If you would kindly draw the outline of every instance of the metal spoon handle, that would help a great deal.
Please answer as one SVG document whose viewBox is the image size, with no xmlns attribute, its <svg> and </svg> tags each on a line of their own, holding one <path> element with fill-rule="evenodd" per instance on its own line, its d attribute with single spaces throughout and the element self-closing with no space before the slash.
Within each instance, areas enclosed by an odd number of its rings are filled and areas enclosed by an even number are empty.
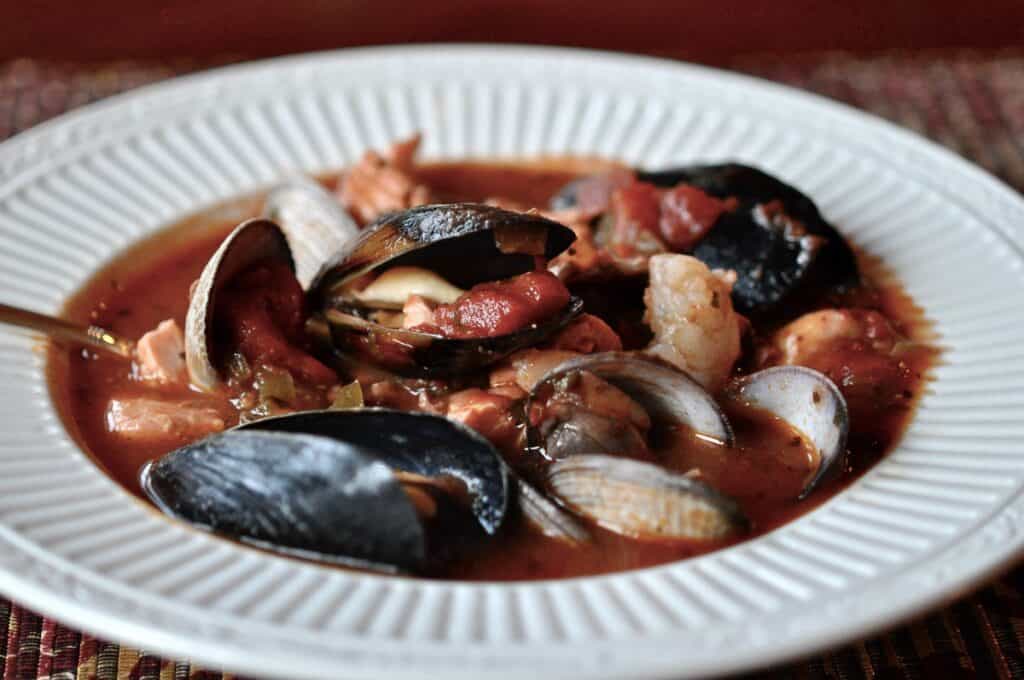
<svg viewBox="0 0 1024 680">
<path fill-rule="evenodd" d="M 132 356 L 134 343 L 97 326 L 84 327 L 65 320 L 0 303 L 0 322 L 34 330 L 53 338 L 91 346 L 106 350 L 127 358 Z"/>
</svg>

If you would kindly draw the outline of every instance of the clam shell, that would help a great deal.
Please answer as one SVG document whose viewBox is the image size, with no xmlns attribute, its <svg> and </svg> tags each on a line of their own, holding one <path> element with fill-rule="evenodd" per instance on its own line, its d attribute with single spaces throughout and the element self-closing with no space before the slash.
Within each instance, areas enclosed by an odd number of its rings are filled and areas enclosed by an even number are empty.
<svg viewBox="0 0 1024 680">
<path fill-rule="evenodd" d="M 562 363 L 549 372 L 536 384 L 528 397 L 526 408 L 528 414 L 532 404 L 549 384 L 575 371 L 588 371 L 620 389 L 644 408 L 655 425 L 686 425 L 703 437 L 717 441 L 727 446 L 733 446 L 734 437 L 731 425 L 717 402 L 701 385 L 684 373 L 659 361 L 638 354 L 625 352 L 606 352 L 577 357 Z M 529 447 L 545 455 L 545 445 L 536 427 L 528 426 Z"/>
<path fill-rule="evenodd" d="M 766 369 L 738 379 L 727 390 L 728 394 L 752 407 L 768 411 L 788 423 L 802 434 L 815 448 L 819 457 L 818 467 L 798 497 L 804 499 L 828 476 L 839 469 L 845 456 L 849 417 L 845 400 L 837 386 L 825 375 L 809 368 L 797 366 L 779 366 Z"/>
<path fill-rule="evenodd" d="M 221 381 L 221 376 L 211 360 L 214 355 L 213 338 L 215 322 L 213 318 L 218 291 L 235 276 L 260 261 L 275 259 L 285 262 L 294 269 L 294 264 L 286 237 L 275 222 L 263 219 L 252 219 L 238 225 L 221 244 L 204 268 L 192 292 L 186 316 L 185 333 L 185 349 L 187 370 L 192 384 L 205 391 L 212 391 Z"/>
<path fill-rule="evenodd" d="M 544 535 L 571 544 L 582 544 L 590 542 L 592 539 L 588 531 L 573 517 L 524 480 L 516 478 L 517 496 L 520 508 L 526 521 L 535 527 Z"/>
<path fill-rule="evenodd" d="M 277 186 L 268 194 L 262 215 L 278 224 L 286 237 L 295 262 L 296 277 L 304 289 L 308 289 L 321 267 L 349 241 L 357 236 L 360 230 L 355 221 L 332 195 L 314 180 L 303 177 L 293 177 Z"/>
<path fill-rule="evenodd" d="M 570 510 L 613 532 L 643 540 L 674 541 L 723 539 L 746 530 L 747 521 L 734 501 L 701 481 L 648 463 L 609 456 L 588 454 L 572 456 L 553 462 L 547 470 L 547 483 L 553 494 Z"/>
<path fill-rule="evenodd" d="M 190 444 L 146 465 L 140 473 L 141 484 L 148 497 L 166 514 L 185 521 L 193 526 L 276 552 L 328 562 L 393 571 L 421 569 L 426 559 L 425 533 L 413 505 L 387 465 L 359 447 L 327 437 L 260 431 L 232 430 Z"/>
</svg>

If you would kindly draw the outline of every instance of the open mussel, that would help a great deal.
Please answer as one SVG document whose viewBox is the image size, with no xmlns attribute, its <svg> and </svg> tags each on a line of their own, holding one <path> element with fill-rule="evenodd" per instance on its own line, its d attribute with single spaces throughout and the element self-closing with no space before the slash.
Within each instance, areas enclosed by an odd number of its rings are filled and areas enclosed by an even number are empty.
<svg viewBox="0 0 1024 680">
<path fill-rule="evenodd" d="M 447 419 L 431 415 L 376 409 L 344 411 L 303 412 L 258 421 L 190 444 L 146 465 L 140 476 L 143 489 L 162 511 L 206 530 L 275 551 L 324 561 L 390 571 L 422 572 L 457 547 L 444 544 L 463 540 L 452 526 L 429 528 L 440 503 L 468 510 L 486 535 L 496 533 L 504 520 L 508 496 L 505 466 L 496 450 L 479 435 Z"/>
<path fill-rule="evenodd" d="M 285 266 L 293 272 L 295 264 L 285 235 L 276 223 L 263 219 L 252 219 L 239 224 L 220 245 L 204 268 L 192 291 L 186 316 L 185 337 L 186 364 L 191 383 L 200 389 L 207 391 L 214 389 L 222 380 L 216 353 L 215 313 L 218 296 L 239 274 L 261 263 L 271 263 Z"/>
<path fill-rule="evenodd" d="M 581 453 L 604 453 L 647 457 L 645 442 L 662 434 L 657 430 L 685 426 L 704 439 L 732 446 L 733 432 L 725 415 L 712 396 L 688 375 L 655 359 L 628 352 L 605 352 L 578 357 L 562 363 L 539 380 L 530 394 L 526 406 L 529 446 L 551 461 Z"/>
<path fill-rule="evenodd" d="M 805 498 L 827 477 L 840 469 L 846 453 L 846 440 L 849 427 L 849 419 L 846 403 L 838 387 L 821 372 L 799 366 L 780 366 L 762 370 L 738 379 L 726 390 L 730 396 L 751 407 L 767 411 L 787 423 L 801 434 L 812 446 L 817 455 L 815 470 L 798 497 Z"/>
<path fill-rule="evenodd" d="M 164 513 L 203 529 L 270 550 L 328 562 L 397 570 L 416 570 L 426 562 L 426 536 L 414 506 L 391 470 L 366 450 L 325 437 L 257 431 L 221 433 L 189 445 L 145 466 L 141 473 L 142 489 Z"/>
<path fill-rule="evenodd" d="M 329 437 L 373 452 L 375 458 L 394 470 L 434 479 L 448 478 L 459 481 L 470 501 L 472 510 L 481 527 L 489 534 L 495 533 L 501 525 L 507 509 L 508 483 L 503 461 L 492 445 L 475 431 L 449 419 L 423 413 L 374 408 L 346 410 L 307 411 L 261 419 L 240 427 L 241 430 L 260 430 L 309 434 Z"/>
<path fill-rule="evenodd" d="M 419 376 L 441 376 L 473 371 L 496 361 L 521 348 L 534 345 L 567 324 L 582 311 L 582 303 L 570 295 L 559 280 L 538 265 L 564 251 L 576 237 L 570 229 L 537 215 L 513 212 L 486 205 L 465 203 L 422 206 L 382 217 L 347 244 L 321 270 L 312 285 L 311 295 L 329 325 L 336 348 L 357 354 L 398 373 Z M 517 301 L 518 314 L 503 313 L 507 301 Z"/>
<path fill-rule="evenodd" d="M 741 313 L 758 313 L 773 308 L 801 285 L 844 286 L 857 284 L 859 276 L 855 255 L 845 239 L 822 215 L 813 201 L 797 189 L 756 168 L 734 163 L 715 165 L 699 165 L 658 172 L 639 173 L 638 179 L 662 186 L 674 186 L 682 181 L 719 198 L 733 197 L 739 201 L 738 209 L 723 214 L 712 230 L 694 248 L 693 255 L 712 267 L 736 271 L 738 279 L 733 291 L 733 297 Z"/>
<path fill-rule="evenodd" d="M 263 211 L 264 216 L 278 224 L 286 237 L 294 259 L 296 277 L 303 289 L 308 289 L 312 281 L 323 265 L 330 257 L 342 249 L 344 244 L 358 235 L 359 228 L 355 221 L 334 197 L 316 181 L 303 177 L 293 177 L 272 188 L 266 199 Z"/>
<path fill-rule="evenodd" d="M 731 296 L 738 312 L 749 315 L 766 315 L 799 291 L 813 288 L 842 288 L 855 285 L 860 279 L 855 255 L 843 236 L 824 218 L 812 200 L 795 188 L 756 168 L 736 163 L 696 165 L 656 171 L 636 171 L 635 180 L 668 190 L 685 183 L 712 197 L 732 202 L 692 247 L 692 254 L 713 269 L 733 270 L 738 276 Z M 603 192 L 605 200 L 624 182 L 622 172 L 577 180 L 564 187 L 552 200 L 552 207 L 567 208 L 589 196 Z"/>
<path fill-rule="evenodd" d="M 546 477 L 549 488 L 566 507 L 578 514 L 613 532 L 644 540 L 674 541 L 685 540 L 703 541 L 727 538 L 746 529 L 747 521 L 735 502 L 692 475 L 679 474 L 646 462 L 604 455 L 581 454 L 554 461 L 547 470 Z"/>
</svg>

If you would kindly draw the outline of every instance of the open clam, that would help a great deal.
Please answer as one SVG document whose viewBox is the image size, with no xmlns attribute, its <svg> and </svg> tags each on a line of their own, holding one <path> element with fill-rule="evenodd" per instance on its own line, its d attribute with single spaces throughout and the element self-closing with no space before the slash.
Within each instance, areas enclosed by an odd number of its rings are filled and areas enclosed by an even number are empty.
<svg viewBox="0 0 1024 680">
<path fill-rule="evenodd" d="M 318 183 L 311 179 L 303 177 L 294 177 L 278 185 L 268 194 L 263 211 L 264 216 L 278 224 L 286 237 L 294 259 L 296 276 L 303 289 L 308 289 L 312 281 L 323 265 L 330 257 L 342 249 L 344 244 L 358 235 L 359 228 L 355 221 L 344 209 L 339 202 Z"/>
<path fill-rule="evenodd" d="M 713 540 L 743 531 L 747 523 L 735 502 L 693 475 L 683 475 L 657 465 L 658 456 L 647 448 L 680 426 L 690 427 L 697 436 L 725 447 L 733 445 L 733 433 L 728 420 L 713 398 L 686 374 L 645 356 L 622 352 L 606 352 L 570 359 L 546 374 L 529 394 L 526 407 L 528 444 L 543 457 L 536 462 L 547 490 L 562 507 L 611 531 L 643 540 Z"/>
<path fill-rule="evenodd" d="M 591 540 L 590 534 L 581 523 L 529 483 L 516 477 L 517 500 L 524 519 L 546 536 L 571 544 L 584 544 Z"/>
<path fill-rule="evenodd" d="M 432 531 L 428 525 L 437 511 L 436 496 L 451 496 L 452 505 L 462 506 L 467 499 L 475 518 L 486 534 L 496 533 L 504 520 L 508 483 L 500 456 L 485 439 L 449 420 L 424 414 L 370 409 L 366 410 L 298 413 L 253 423 L 190 444 L 146 465 L 139 476 L 144 491 L 163 512 L 207 530 L 278 552 L 331 562 L 392 571 L 422 571 L 434 562 L 446 546 L 436 544 L 460 540 L 447 525 Z"/>
<path fill-rule="evenodd" d="M 240 273 L 262 262 L 283 263 L 294 271 L 294 263 L 286 236 L 276 223 L 264 219 L 252 219 L 239 224 L 221 244 L 206 265 L 192 291 L 186 316 L 185 337 L 186 365 L 192 385 L 209 392 L 220 383 L 222 378 L 216 359 L 214 316 L 218 294 Z"/>
<path fill-rule="evenodd" d="M 580 454 L 556 461 L 548 468 L 546 477 L 549 488 L 567 508 L 616 533 L 640 539 L 665 541 L 722 539 L 747 529 L 747 521 L 735 501 L 691 475 L 679 474 L 650 463 L 604 455 Z"/>
<path fill-rule="evenodd" d="M 553 276 L 537 269 L 538 259 L 547 260 L 562 252 L 576 238 L 570 229 L 536 215 L 513 212 L 486 205 L 465 203 L 423 206 L 385 216 L 363 231 L 324 266 L 312 284 L 311 295 L 329 325 L 337 348 L 356 352 L 398 373 L 421 376 L 449 375 L 472 371 L 494 362 L 522 347 L 533 345 L 568 323 L 582 311 L 582 302 L 570 296 Z M 467 289 L 520 276 L 535 276 L 543 283 L 561 288 L 566 300 L 534 320 L 508 329 L 497 326 L 493 329 L 459 335 L 427 322 L 411 324 L 406 305 L 411 293 L 440 306 L 455 306 Z M 479 312 L 475 320 L 488 316 L 488 312 Z M 540 306 L 542 297 L 531 303 Z"/>
<path fill-rule="evenodd" d="M 837 386 L 821 372 L 799 366 L 781 366 L 765 369 L 738 379 L 726 389 L 728 394 L 749 406 L 767 411 L 786 422 L 804 436 L 813 447 L 818 457 L 814 471 L 798 498 L 805 498 L 825 479 L 840 468 L 846 453 L 846 440 L 849 427 L 849 418 L 845 400 Z"/>
<path fill-rule="evenodd" d="M 529 446 L 546 458 L 553 460 L 581 453 L 607 453 L 630 454 L 629 446 L 642 446 L 649 433 L 638 431 L 644 420 L 628 402 L 623 403 L 623 395 L 633 402 L 649 417 L 652 437 L 659 437 L 658 428 L 686 425 L 702 438 L 730 446 L 734 443 L 732 429 L 724 413 L 711 395 L 685 373 L 651 358 L 625 352 L 607 352 L 583 356 L 563 362 L 539 380 L 529 395 L 526 407 Z M 587 374 L 614 387 L 620 394 L 589 389 Z M 626 417 L 617 417 L 613 408 L 602 408 L 600 402 L 612 402 Z M 554 400 L 560 407 L 548 408 Z"/>
</svg>

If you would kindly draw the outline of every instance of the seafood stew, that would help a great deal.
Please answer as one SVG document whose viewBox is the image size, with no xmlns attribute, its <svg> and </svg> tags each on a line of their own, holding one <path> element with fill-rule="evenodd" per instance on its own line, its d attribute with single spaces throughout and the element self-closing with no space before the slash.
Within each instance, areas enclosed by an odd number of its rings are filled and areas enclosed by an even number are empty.
<svg viewBox="0 0 1024 680">
<path fill-rule="evenodd" d="M 646 172 L 595 159 L 547 159 L 510 163 L 418 163 L 415 138 L 374 153 L 335 176 L 287 180 L 265 195 L 246 197 L 173 226 L 136 246 L 94 277 L 67 305 L 66 316 L 139 339 L 131 361 L 81 348 L 50 346 L 50 386 L 69 431 L 115 480 L 178 520 L 257 547 L 333 564 L 438 578 L 516 580 L 606 573 L 683 559 L 762 534 L 819 505 L 843 488 L 897 444 L 937 354 L 921 313 L 879 263 L 855 251 L 806 195 L 755 168 L 726 163 Z"/>
</svg>

